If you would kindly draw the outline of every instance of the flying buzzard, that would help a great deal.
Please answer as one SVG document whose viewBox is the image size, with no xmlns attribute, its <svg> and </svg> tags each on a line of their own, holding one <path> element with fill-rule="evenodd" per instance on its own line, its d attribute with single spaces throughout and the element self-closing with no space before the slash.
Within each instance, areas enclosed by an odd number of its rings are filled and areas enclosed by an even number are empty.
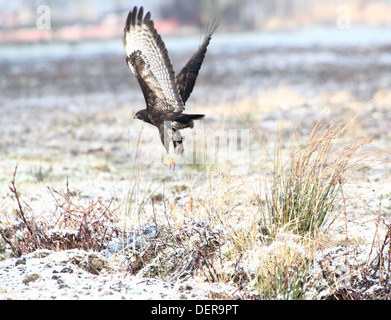
<svg viewBox="0 0 391 320">
<path fill-rule="evenodd" d="M 170 166 L 173 167 L 175 163 L 175 155 L 183 153 L 183 140 L 179 129 L 193 128 L 195 120 L 203 118 L 204 114 L 189 114 L 183 113 L 186 102 L 192 92 L 211 37 L 218 25 L 214 23 L 207 30 L 203 41 L 199 48 L 176 77 L 169 55 L 164 43 L 155 28 L 149 11 L 144 17 L 143 7 L 135 8 L 129 12 L 124 29 L 123 41 L 126 53 L 126 61 L 130 69 L 137 79 L 143 93 L 146 103 L 146 108 L 137 112 L 134 117 L 157 127 L 159 131 L 160 138 L 166 150 L 164 162 L 166 166 L 170 164 L 168 157 L 170 141 L 174 144 L 174 154 Z"/>
</svg>

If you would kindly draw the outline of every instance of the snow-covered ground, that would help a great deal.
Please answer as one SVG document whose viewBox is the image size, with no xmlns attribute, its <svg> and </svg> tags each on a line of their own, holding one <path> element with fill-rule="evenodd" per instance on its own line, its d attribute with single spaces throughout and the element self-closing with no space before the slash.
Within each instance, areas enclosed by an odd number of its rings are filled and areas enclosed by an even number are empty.
<svg viewBox="0 0 391 320">
<path fill-rule="evenodd" d="M 0 262 L 0 299 L 68 299 L 166 299 L 209 299 L 214 296 L 229 294 L 238 297 L 237 289 L 228 285 L 200 283 L 195 281 L 189 281 L 178 284 L 169 283 L 151 278 L 142 278 L 131 275 L 99 254 L 80 250 L 70 250 L 57 252 L 42 250 L 25 255 L 20 258 L 8 259 Z"/>
</svg>

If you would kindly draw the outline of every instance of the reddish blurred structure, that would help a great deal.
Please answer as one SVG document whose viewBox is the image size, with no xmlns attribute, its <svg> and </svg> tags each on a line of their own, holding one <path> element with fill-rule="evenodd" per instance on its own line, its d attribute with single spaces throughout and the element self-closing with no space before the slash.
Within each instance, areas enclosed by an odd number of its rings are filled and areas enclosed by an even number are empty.
<svg viewBox="0 0 391 320">
<path fill-rule="evenodd" d="M 123 30 L 123 24 L 115 24 L 93 25 L 84 26 L 80 24 L 77 24 L 72 26 L 67 26 L 57 29 L 48 29 L 28 28 L 9 30 L 0 30 L 0 42 L 26 42 L 49 41 L 76 41 L 92 39 L 107 39 L 121 37 Z M 171 33 L 178 29 L 178 22 L 174 20 L 169 20 L 165 21 L 156 21 L 155 24 L 160 33 Z"/>
<path fill-rule="evenodd" d="M 202 28 L 210 21 L 216 17 L 223 22 L 220 28 L 220 32 L 288 29 L 318 24 L 335 26 L 338 18 L 338 6 L 348 8 L 352 24 L 385 25 L 391 25 L 391 0 L 351 0 L 339 1 L 307 0 L 244 0 L 240 1 L 232 0 L 186 0 L 167 0 L 160 2 L 152 0 L 133 0 L 131 6 L 128 0 L 115 0 L 108 2 L 65 0 L 47 1 L 49 5 L 38 6 L 39 0 L 34 1 L 15 0 L 0 3 L 0 42 L 71 41 L 78 41 L 86 39 L 107 39 L 121 37 L 124 21 L 127 13 L 133 5 L 143 5 L 147 11 L 151 9 L 156 26 L 160 33 L 164 34 L 177 32 L 180 24 L 181 31 L 186 32 L 193 28 Z M 41 29 L 37 26 L 39 17 L 39 7 L 49 8 L 51 12 L 51 26 L 47 29 Z"/>
</svg>

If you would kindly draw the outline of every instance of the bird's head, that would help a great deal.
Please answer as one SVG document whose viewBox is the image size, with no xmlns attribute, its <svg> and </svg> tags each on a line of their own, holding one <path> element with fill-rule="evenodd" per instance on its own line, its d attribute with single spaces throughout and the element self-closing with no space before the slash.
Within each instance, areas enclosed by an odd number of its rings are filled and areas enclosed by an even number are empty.
<svg viewBox="0 0 391 320">
<path fill-rule="evenodd" d="M 134 115 L 134 119 L 138 119 L 143 121 L 147 121 L 148 117 L 147 118 L 146 110 L 144 109 L 139 111 Z"/>
<path fill-rule="evenodd" d="M 138 111 L 134 116 L 133 119 L 140 119 L 140 115 Z"/>
</svg>

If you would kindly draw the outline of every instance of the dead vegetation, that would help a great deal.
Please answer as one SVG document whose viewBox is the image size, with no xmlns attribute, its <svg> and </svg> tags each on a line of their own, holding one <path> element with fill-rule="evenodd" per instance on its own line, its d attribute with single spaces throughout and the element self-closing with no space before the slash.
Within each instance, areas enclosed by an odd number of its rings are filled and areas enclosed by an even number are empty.
<svg viewBox="0 0 391 320">
<path fill-rule="evenodd" d="M 390 247 L 391 227 L 383 219 L 381 203 L 377 212 L 363 202 L 365 208 L 376 218 L 377 228 L 369 251 L 363 260 L 358 258 L 363 248 L 350 243 L 347 217 L 352 196 L 344 189 L 353 175 L 382 157 L 379 150 L 372 151 L 370 139 L 353 138 L 350 134 L 356 128 L 353 119 L 345 123 L 341 120 L 323 124 L 320 120 L 306 139 L 296 133 L 291 137 L 289 149 L 285 149 L 277 139 L 272 153 L 263 145 L 269 162 L 260 164 L 259 189 L 255 195 L 250 193 L 243 177 L 234 175 L 229 164 L 218 166 L 206 166 L 196 179 L 183 186 L 166 190 L 161 194 L 142 189 L 139 171 L 133 177 L 124 209 L 98 199 L 89 201 L 87 205 L 82 205 L 67 183 L 64 191 L 48 190 L 56 204 L 55 218 L 48 221 L 37 219 L 28 204 L 22 201 L 16 184 L 17 166 L 10 184 L 10 191 L 15 201 L 18 223 L 8 226 L 1 225 L 1 238 L 16 258 L 39 249 L 59 250 L 76 249 L 99 251 L 108 248 L 112 240 L 122 239 L 112 254 L 123 257 L 122 263 L 130 274 L 176 282 L 197 279 L 202 282 L 233 284 L 244 299 L 390 299 Z M 345 241 L 339 244 L 330 240 L 335 229 L 334 222 L 344 227 Z M 118 226 L 123 212 L 135 221 L 128 230 Z M 147 225 L 140 217 L 149 215 Z M 380 232 L 381 227 L 386 229 L 385 233 Z"/>
<path fill-rule="evenodd" d="M 114 210 L 110 208 L 111 204 L 106 204 L 100 199 L 89 202 L 88 206 L 83 206 L 73 201 L 71 192 L 67 183 L 65 192 L 59 192 L 49 187 L 50 192 L 57 204 L 57 210 L 56 219 L 52 221 L 45 221 L 40 219 L 36 219 L 28 204 L 21 201 L 16 184 L 17 165 L 11 182 L 10 190 L 14 198 L 17 205 L 16 211 L 18 220 L 15 224 L 6 227 L 2 226 L 0 230 L 0 234 L 4 242 L 9 245 L 12 251 L 12 255 L 16 257 L 32 252 L 39 249 L 59 250 L 78 249 L 99 251 L 103 249 L 111 239 L 120 236 L 123 231 L 115 225 L 118 220 Z"/>
<path fill-rule="evenodd" d="M 206 166 L 205 171 L 207 178 L 203 183 L 202 191 L 197 193 L 192 189 L 187 193 L 187 206 L 179 208 L 165 203 L 168 198 L 162 197 L 165 221 L 158 224 L 162 228 L 159 237 L 152 240 L 140 251 L 130 256 L 138 262 L 132 272 L 148 276 L 174 281 L 197 277 L 206 282 L 234 283 L 239 291 L 243 289 L 253 297 L 272 299 L 312 299 L 322 292 L 322 299 L 385 299 L 389 298 L 387 289 L 370 293 L 370 287 L 376 285 L 389 287 L 389 251 L 389 226 L 384 222 L 380 210 L 376 221 L 379 231 L 381 226 L 388 228 L 382 245 L 380 245 L 380 231 L 375 234 L 365 261 L 356 259 L 359 249 L 349 240 L 347 219 L 353 197 L 345 189 L 351 179 L 369 166 L 384 158 L 384 153 L 371 146 L 371 138 L 353 138 L 352 134 L 357 127 L 354 116 L 348 121 L 318 122 L 308 137 L 304 138 L 295 133 L 291 138 L 291 145 L 287 153 L 277 140 L 273 154 L 267 151 L 270 162 L 260 167 L 260 191 L 254 200 L 243 199 L 243 180 L 232 175 L 229 164 L 219 167 Z M 345 240 L 337 245 L 336 241 L 330 241 L 331 233 L 335 228 L 334 224 L 342 223 Z M 342 254 L 323 256 L 323 250 L 334 245 Z M 364 276 L 368 273 L 372 275 L 370 280 Z"/>
</svg>

